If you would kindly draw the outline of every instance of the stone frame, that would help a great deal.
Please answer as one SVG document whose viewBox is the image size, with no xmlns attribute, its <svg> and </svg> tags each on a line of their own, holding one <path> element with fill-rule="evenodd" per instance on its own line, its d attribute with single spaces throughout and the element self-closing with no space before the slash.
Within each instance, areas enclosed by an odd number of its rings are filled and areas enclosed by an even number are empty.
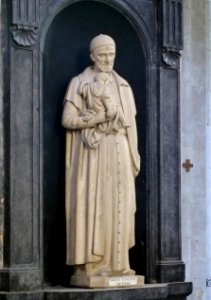
<svg viewBox="0 0 211 300">
<path fill-rule="evenodd" d="M 0 271 L 0 289 L 6 292 L 15 291 L 34 291 L 42 289 L 43 283 L 43 243 L 42 228 L 43 224 L 42 197 L 42 62 L 42 56 L 46 33 L 53 19 L 61 10 L 75 2 L 81 2 L 85 0 L 29 0 L 2 0 L 3 51 L 4 133 L 5 140 L 4 147 L 4 187 L 2 218 L 4 222 L 4 229 L 1 248 L 3 252 L 3 267 Z M 167 1 L 139 0 L 95 0 L 93 1 L 105 3 L 117 10 L 129 20 L 144 43 L 146 58 L 148 62 L 147 87 L 147 187 L 148 194 L 147 203 L 147 272 L 146 276 L 149 283 L 183 282 L 185 269 L 181 257 L 180 218 L 180 96 L 180 67 L 179 60 L 182 47 L 182 0 Z M 174 299 L 183 299 L 192 291 L 189 283 L 180 288 L 183 297 Z"/>
</svg>

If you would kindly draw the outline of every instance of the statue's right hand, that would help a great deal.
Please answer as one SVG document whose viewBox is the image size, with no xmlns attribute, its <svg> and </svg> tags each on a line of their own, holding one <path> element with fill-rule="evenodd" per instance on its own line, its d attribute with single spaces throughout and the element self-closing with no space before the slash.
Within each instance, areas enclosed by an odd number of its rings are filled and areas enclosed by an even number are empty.
<svg viewBox="0 0 211 300">
<path fill-rule="evenodd" d="M 92 110 L 87 110 L 83 113 L 82 117 L 83 121 L 87 122 L 91 120 L 96 114 L 97 113 Z"/>
<path fill-rule="evenodd" d="M 105 111 L 100 112 L 96 113 L 95 111 L 91 110 L 87 110 L 83 113 L 82 118 L 82 119 L 85 123 L 86 121 L 85 127 L 89 128 L 90 127 L 95 127 L 97 124 L 106 122 L 107 121 L 105 115 Z"/>
</svg>

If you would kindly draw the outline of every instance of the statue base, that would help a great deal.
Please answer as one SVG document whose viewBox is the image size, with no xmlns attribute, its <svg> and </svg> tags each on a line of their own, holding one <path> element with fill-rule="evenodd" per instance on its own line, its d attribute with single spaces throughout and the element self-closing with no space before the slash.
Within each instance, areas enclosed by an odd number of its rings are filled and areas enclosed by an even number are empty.
<svg viewBox="0 0 211 300">
<path fill-rule="evenodd" d="M 74 275 L 71 277 L 70 284 L 73 286 L 81 287 L 96 288 L 102 288 L 123 287 L 132 287 L 136 286 L 139 287 L 144 285 L 145 276 L 133 275 L 113 276 L 88 276 Z"/>
</svg>

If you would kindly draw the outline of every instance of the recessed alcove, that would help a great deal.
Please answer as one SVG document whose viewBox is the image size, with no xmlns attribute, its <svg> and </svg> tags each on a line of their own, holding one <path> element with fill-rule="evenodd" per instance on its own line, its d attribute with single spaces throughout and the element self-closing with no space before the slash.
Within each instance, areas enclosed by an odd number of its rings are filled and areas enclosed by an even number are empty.
<svg viewBox="0 0 211 300">
<path fill-rule="evenodd" d="M 89 43 L 94 36 L 101 33 L 111 35 L 117 43 L 117 55 L 114 69 L 129 82 L 134 92 L 137 110 L 137 121 L 139 141 L 139 149 L 142 159 L 141 173 L 136 181 L 137 201 L 136 228 L 136 245 L 130 252 L 131 267 L 139 274 L 146 275 L 146 164 L 146 160 L 147 92 L 147 60 L 144 42 L 132 23 L 118 10 L 104 3 L 93 1 L 81 1 L 65 7 L 54 19 L 49 28 L 46 36 L 43 59 L 43 194 L 44 228 L 44 281 L 50 285 L 68 285 L 71 268 L 65 267 L 65 240 L 64 175 L 65 143 L 65 131 L 61 125 L 62 103 L 69 80 L 80 72 L 91 63 L 89 56 Z"/>
<path fill-rule="evenodd" d="M 180 189 L 180 54 L 182 47 L 182 0 L 161 1 L 145 0 L 18 0 L 12 1 L 2 0 L 2 71 L 4 150 L 5 154 L 3 169 L 5 189 L 1 198 L 0 219 L 2 234 L 0 245 L 1 264 L 0 273 L 0 297 L 7 299 L 41 300 L 46 299 L 121 299 L 185 300 L 192 290 L 192 284 L 185 282 L 185 267 L 181 255 Z M 100 33 L 110 34 L 117 42 L 117 57 L 114 69 L 131 84 L 136 99 L 139 148 L 142 159 L 141 173 L 136 182 L 137 196 L 136 235 L 136 245 L 130 252 L 131 264 L 138 274 L 145 274 L 147 284 L 143 288 L 99 290 L 68 288 L 71 271 L 65 264 L 65 230 L 64 185 L 65 129 L 61 127 L 62 103 L 69 80 L 91 63 L 89 56 L 89 45 L 91 38 Z"/>
</svg>

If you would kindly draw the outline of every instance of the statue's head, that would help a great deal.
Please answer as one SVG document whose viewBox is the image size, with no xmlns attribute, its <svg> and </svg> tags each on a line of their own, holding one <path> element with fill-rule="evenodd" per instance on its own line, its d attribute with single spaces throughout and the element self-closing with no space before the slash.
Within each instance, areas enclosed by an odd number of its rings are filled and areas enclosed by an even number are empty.
<svg viewBox="0 0 211 300">
<path fill-rule="evenodd" d="M 113 68 L 116 52 L 116 46 L 114 41 L 110 36 L 101 34 L 92 39 L 92 40 L 90 44 L 90 55 L 91 59 L 94 63 L 95 68 L 99 71 L 104 72 L 111 72 Z"/>
</svg>

